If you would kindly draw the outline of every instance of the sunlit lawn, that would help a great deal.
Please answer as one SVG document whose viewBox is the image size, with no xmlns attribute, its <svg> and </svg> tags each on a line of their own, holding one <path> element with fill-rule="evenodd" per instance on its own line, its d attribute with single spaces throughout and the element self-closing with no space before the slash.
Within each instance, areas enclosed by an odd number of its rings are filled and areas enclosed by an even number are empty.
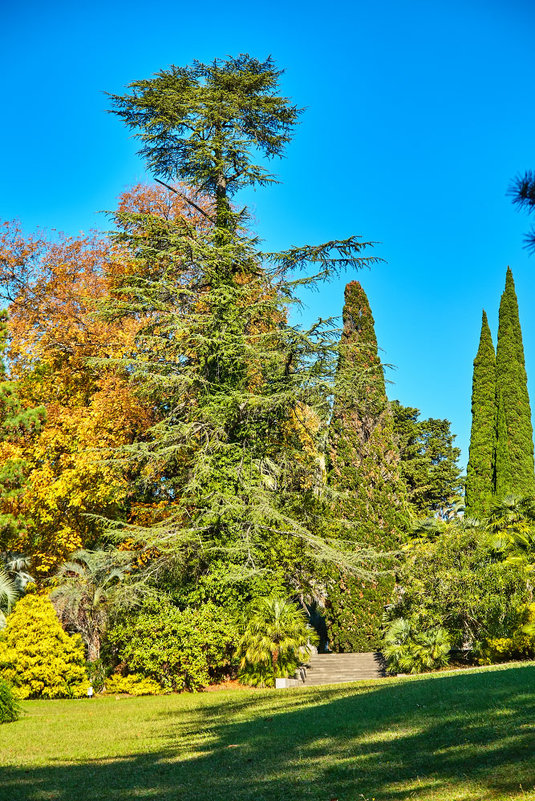
<svg viewBox="0 0 535 801">
<path fill-rule="evenodd" d="M 226 691 L 193 695 L 141 698 L 99 698 L 76 701 L 25 702 L 22 720 L 0 726 L 0 799 L 8 801 L 61 799 L 67 801 L 93 801 L 137 799 L 196 801 L 302 801 L 362 801 L 366 799 L 409 799 L 450 801 L 496 799 L 535 799 L 535 664 L 413 679 L 394 679 L 333 687 L 282 691 Z"/>
</svg>

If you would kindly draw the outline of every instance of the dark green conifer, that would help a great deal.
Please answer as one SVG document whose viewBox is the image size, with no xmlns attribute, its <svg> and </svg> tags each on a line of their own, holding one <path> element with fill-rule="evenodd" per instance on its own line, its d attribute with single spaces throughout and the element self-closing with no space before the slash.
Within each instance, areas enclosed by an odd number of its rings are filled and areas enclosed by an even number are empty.
<svg viewBox="0 0 535 801">
<path fill-rule="evenodd" d="M 395 440 L 393 419 L 386 395 L 383 369 L 378 355 L 374 321 L 367 297 L 360 283 L 353 281 L 346 286 L 341 339 L 329 444 L 330 466 L 330 482 L 334 492 L 338 511 L 344 516 L 347 526 L 341 535 L 370 548 L 369 559 L 373 560 L 372 549 L 379 553 L 391 552 L 399 544 L 400 530 L 403 526 L 406 494 L 399 467 L 399 454 Z M 390 599 L 394 583 L 393 575 L 387 573 L 372 582 L 355 579 L 339 571 L 331 574 L 327 614 L 331 649 L 341 651 L 368 651 L 379 647 L 383 608 Z M 382 559 L 382 569 L 389 567 L 388 559 Z"/>
<path fill-rule="evenodd" d="M 499 499 L 508 494 L 530 495 L 535 492 L 533 433 L 522 337 L 519 319 L 518 306 L 512 272 L 508 267 L 505 287 L 500 304 L 498 337 L 496 359 L 497 407 L 496 494 Z"/>
<path fill-rule="evenodd" d="M 475 517 L 486 517 L 490 513 L 495 487 L 496 431 L 497 410 L 496 405 L 496 356 L 486 313 L 483 310 L 481 331 L 479 347 L 474 362 L 472 393 L 472 423 L 466 483 L 466 514 Z"/>
<path fill-rule="evenodd" d="M 407 491 L 409 505 L 417 516 L 433 515 L 437 514 L 444 516 L 457 501 L 462 489 L 462 483 L 458 461 L 460 454 L 460 449 L 454 445 L 455 435 L 451 431 L 450 420 L 433 418 L 418 420 L 420 412 L 417 408 L 402 406 L 399 401 L 392 401 L 391 406 L 394 422 L 394 431 L 400 455 L 400 469 Z"/>
<path fill-rule="evenodd" d="M 3 309 L 0 313 L 0 550 L 16 549 L 18 537 L 25 528 L 26 522 L 21 512 L 20 505 L 27 472 L 27 466 L 22 454 L 24 443 L 30 438 L 38 433 L 44 421 L 45 411 L 43 407 L 25 409 L 18 396 L 15 382 L 8 379 L 5 360 L 8 343 L 8 313 Z"/>
</svg>

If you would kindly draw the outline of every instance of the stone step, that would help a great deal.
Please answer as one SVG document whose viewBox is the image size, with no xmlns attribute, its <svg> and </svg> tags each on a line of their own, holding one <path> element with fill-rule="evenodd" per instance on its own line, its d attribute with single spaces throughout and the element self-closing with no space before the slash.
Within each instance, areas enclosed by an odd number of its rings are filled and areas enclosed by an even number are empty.
<svg viewBox="0 0 535 801">
<path fill-rule="evenodd" d="M 329 669 L 344 668 L 352 668 L 361 666 L 370 667 L 375 667 L 382 664 L 374 659 L 338 659 L 326 662 L 321 662 L 315 659 L 314 660 L 310 659 L 307 663 L 311 668 L 325 668 Z"/>
<path fill-rule="evenodd" d="M 323 684 L 348 683 L 349 682 L 382 678 L 385 674 L 384 669 L 384 663 L 379 653 L 347 653 L 343 654 L 315 654 L 311 655 L 303 672 L 304 676 L 303 685 L 308 686 L 317 686 Z"/>
<path fill-rule="evenodd" d="M 363 661 L 372 660 L 374 661 L 381 658 L 380 654 L 373 652 L 368 653 L 329 653 L 311 654 L 309 659 L 313 661 L 323 662 L 332 661 Z"/>
</svg>

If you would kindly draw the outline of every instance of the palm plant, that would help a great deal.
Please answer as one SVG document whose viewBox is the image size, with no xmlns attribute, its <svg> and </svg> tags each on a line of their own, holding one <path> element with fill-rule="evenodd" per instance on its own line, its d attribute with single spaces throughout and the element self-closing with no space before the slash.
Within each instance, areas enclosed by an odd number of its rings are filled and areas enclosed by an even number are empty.
<svg viewBox="0 0 535 801">
<path fill-rule="evenodd" d="M 128 574 L 132 561 L 132 555 L 121 551 L 90 551 L 80 550 L 73 554 L 71 560 L 62 565 L 57 574 L 58 584 L 51 594 L 51 599 L 62 622 L 80 634 L 86 645 L 89 663 L 99 660 L 102 639 L 107 627 L 110 614 L 117 607 L 133 599 L 128 598 L 124 581 Z"/>
<path fill-rule="evenodd" d="M 0 556 L 4 569 L 14 586 L 15 590 L 18 595 L 22 595 L 25 591 L 28 584 L 34 581 L 33 577 L 27 572 L 30 565 L 30 559 L 22 554 L 10 551 L 5 551 Z"/>
<path fill-rule="evenodd" d="M 6 616 L 10 611 L 18 595 L 17 589 L 15 583 L 9 575 L 4 569 L 0 568 L 0 629 L 6 625 Z"/>
<path fill-rule="evenodd" d="M 417 629 L 411 621 L 403 618 L 398 618 L 392 622 L 385 634 L 384 640 L 383 653 L 387 661 L 390 672 L 420 673 L 425 670 L 429 670 L 443 667 L 448 664 L 451 644 L 447 631 L 439 626 L 423 631 Z"/>
<path fill-rule="evenodd" d="M 237 654 L 240 659 L 240 678 L 247 683 L 265 686 L 273 686 L 275 678 L 292 675 L 300 664 L 309 656 L 312 645 L 318 644 L 318 637 L 315 631 L 309 626 L 305 613 L 289 600 L 275 596 L 268 596 L 257 599 L 251 606 L 245 631 L 238 644 Z"/>
<path fill-rule="evenodd" d="M 15 602 L 24 592 L 28 583 L 32 582 L 33 578 L 26 572 L 29 564 L 29 559 L 22 555 L 8 551 L 0 554 L 0 629 L 6 625 L 6 615 L 9 614 Z"/>
</svg>

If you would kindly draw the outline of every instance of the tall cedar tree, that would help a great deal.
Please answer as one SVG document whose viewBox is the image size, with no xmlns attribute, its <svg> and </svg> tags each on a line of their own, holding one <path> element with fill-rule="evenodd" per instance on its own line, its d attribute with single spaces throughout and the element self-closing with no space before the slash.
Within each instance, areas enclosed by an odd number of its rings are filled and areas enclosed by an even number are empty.
<svg viewBox="0 0 535 801">
<path fill-rule="evenodd" d="M 193 603 L 212 598 L 221 603 L 241 604 L 244 597 L 282 587 L 297 592 L 312 574 L 311 557 L 341 556 L 338 544 L 322 536 L 319 511 L 323 477 L 321 454 L 306 455 L 303 439 L 313 443 L 327 420 L 334 361 L 331 334 L 319 324 L 309 334 L 287 324 L 287 307 L 298 285 L 374 261 L 359 255 L 365 246 L 357 237 L 275 253 L 260 253 L 256 237 L 249 232 L 247 210 L 236 211 L 230 200 L 240 188 L 271 183 L 275 178 L 253 157 L 281 157 L 300 112 L 278 93 L 279 74 L 270 58 L 265 62 L 243 55 L 223 61 L 167 69 L 150 79 L 131 83 L 131 94 L 112 97 L 113 109 L 143 143 L 142 153 L 158 179 L 187 181 L 193 191 L 187 201 L 197 213 L 196 225 L 186 220 L 163 220 L 150 214 L 117 213 L 118 239 L 139 263 L 139 271 L 119 282 L 104 313 L 109 318 L 127 316 L 145 319 L 137 337 L 137 352 L 124 362 L 157 408 L 160 422 L 151 430 L 149 440 L 129 449 L 126 456 L 158 476 L 158 493 L 164 512 L 162 519 L 150 527 L 131 529 L 140 544 L 158 549 L 150 569 L 164 572 L 173 569 L 175 586 L 185 586 L 185 601 Z M 291 272 L 312 264 L 316 273 L 313 279 L 290 277 Z M 358 570 L 358 558 L 350 552 L 344 562 Z M 202 193 L 208 204 L 202 207 L 195 192 Z"/>
<path fill-rule="evenodd" d="M 505 289 L 501 297 L 496 360 L 497 412 L 496 480 L 496 496 L 502 499 L 506 494 L 532 495 L 535 491 L 534 457 L 533 434 L 522 338 L 519 318 L 518 305 L 512 273 L 508 267 L 506 277 Z"/>
<path fill-rule="evenodd" d="M 27 523 L 22 508 L 22 497 L 28 474 L 28 466 L 24 456 L 24 444 L 33 440 L 39 432 L 44 421 L 45 411 L 43 407 L 25 408 L 18 397 L 16 382 L 8 379 L 5 359 L 8 346 L 8 313 L 3 309 L 0 313 L 0 550 L 18 550 L 21 546 L 21 539 L 26 531 Z"/>
<path fill-rule="evenodd" d="M 451 431 L 450 420 L 433 418 L 418 420 L 420 412 L 417 408 L 403 406 L 397 401 L 392 401 L 391 408 L 394 420 L 394 430 L 400 455 L 400 470 L 407 489 L 408 500 L 415 515 L 420 517 L 438 514 L 444 516 L 461 493 L 462 483 L 458 461 L 461 450 L 454 445 L 455 436 Z"/>
<path fill-rule="evenodd" d="M 486 517 L 490 514 L 495 488 L 496 430 L 496 356 L 486 313 L 483 311 L 479 346 L 474 362 L 472 393 L 472 424 L 466 482 L 466 515 L 478 518 Z"/>
<path fill-rule="evenodd" d="M 400 474 L 399 455 L 395 440 L 393 420 L 387 399 L 383 369 L 379 358 L 373 318 L 367 297 L 360 283 L 353 281 L 346 286 L 343 316 L 343 331 L 339 347 L 339 361 L 336 376 L 334 405 L 329 435 L 330 483 L 335 494 L 335 501 L 344 518 L 354 526 L 353 535 L 362 543 L 378 552 L 390 552 L 399 545 L 401 531 L 405 524 L 406 490 Z M 329 586 L 327 617 L 331 649 L 339 651 L 368 651 L 379 647 L 383 611 L 391 596 L 394 584 L 393 574 L 385 573 L 371 583 L 349 576 L 343 570 L 332 572 Z M 392 566 L 386 558 L 381 565 L 384 569 Z M 351 536 L 351 530 L 345 530 L 345 536 Z"/>
</svg>

